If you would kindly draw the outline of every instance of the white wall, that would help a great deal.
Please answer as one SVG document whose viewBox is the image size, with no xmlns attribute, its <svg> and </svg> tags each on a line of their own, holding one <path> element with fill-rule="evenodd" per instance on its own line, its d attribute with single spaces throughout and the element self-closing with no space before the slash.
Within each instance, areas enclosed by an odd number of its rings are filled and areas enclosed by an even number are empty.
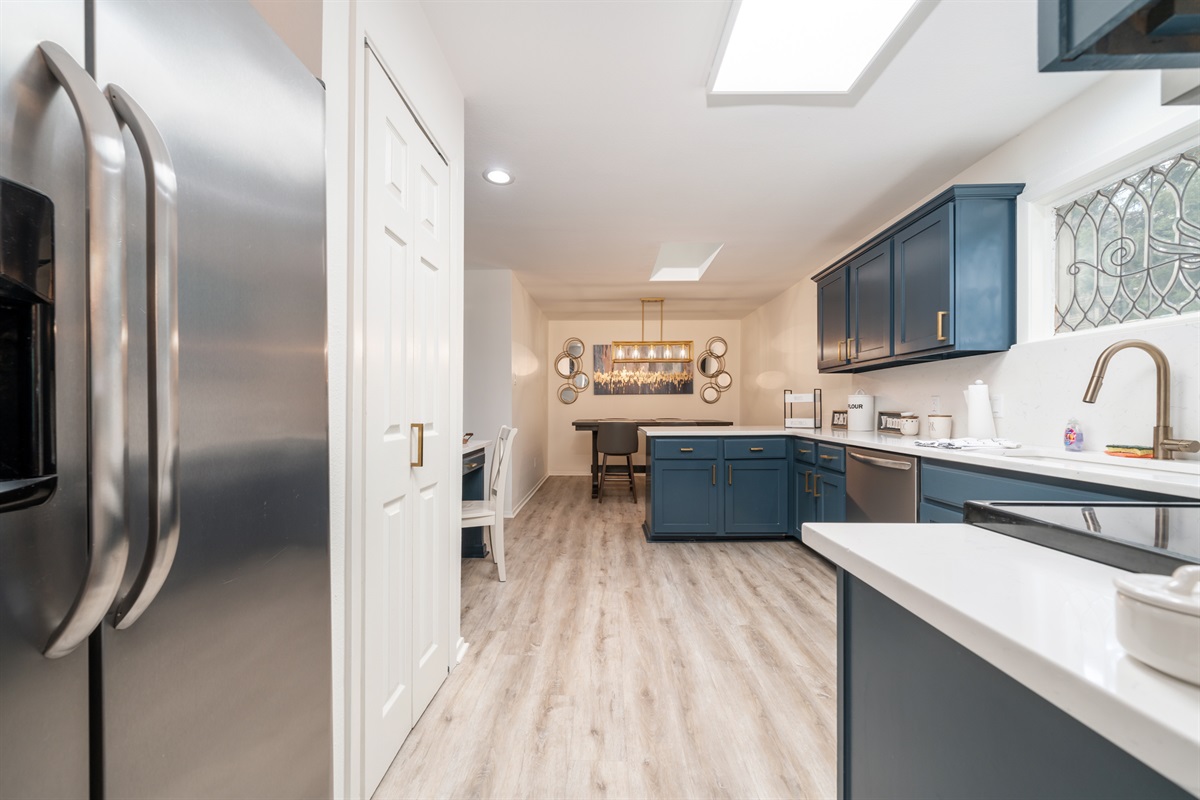
<svg viewBox="0 0 1200 800">
<path fill-rule="evenodd" d="M 511 339 L 512 425 L 519 430 L 514 446 L 506 513 L 511 515 L 519 510 L 543 482 L 548 473 L 548 451 L 547 397 L 548 363 L 545 354 L 547 350 L 548 320 L 523 285 L 514 276 L 511 287 L 511 309 L 512 331 Z"/>
<path fill-rule="evenodd" d="M 463 402 L 463 430 L 472 432 L 476 440 L 494 440 L 501 425 L 513 425 L 512 374 L 512 273 L 508 270 L 468 270 L 464 275 L 464 373 L 466 377 Z"/>
<path fill-rule="evenodd" d="M 1068 417 L 1075 416 L 1083 423 L 1087 450 L 1101 450 L 1108 443 L 1149 443 L 1154 417 L 1152 364 L 1144 354 L 1125 351 L 1114 358 L 1097 405 L 1080 402 L 1096 358 L 1105 346 L 1124 338 L 1145 338 L 1165 350 L 1173 365 L 1172 412 L 1176 435 L 1200 439 L 1200 319 L 1196 315 L 1166 323 L 1148 322 L 1048 338 L 1052 320 L 1048 215 L 1054 203 L 1134 169 L 1169 150 L 1179 150 L 1200 143 L 1200 120 L 1194 107 L 1160 107 L 1157 72 L 1116 73 L 958 175 L 950 183 L 1022 182 L 1027 184 L 1018 206 L 1018 323 L 1020 344 L 1005 353 L 890 369 L 853 376 L 818 377 L 815 365 L 816 286 L 807 277 L 828 265 L 805 264 L 804 277 L 792 289 L 758 309 L 745 320 L 747 362 L 756 372 L 746 377 L 746 423 L 775 423 L 775 364 L 785 364 L 783 381 L 799 384 L 825 383 L 837 388 L 825 410 L 846 407 L 840 395 L 860 387 L 877 397 L 877 409 L 928 413 L 931 395 L 940 395 L 943 412 L 954 414 L 961 434 L 966 412 L 961 390 L 972 380 L 982 379 L 1004 398 L 1005 416 L 997 421 L 998 433 L 1030 445 L 1061 447 L 1061 434 Z M 880 230 L 892 220 L 879 220 Z"/>
<path fill-rule="evenodd" d="M 361 401 L 354 388 L 355 376 L 361 375 L 362 341 L 354 322 L 362 316 L 360 285 L 362 266 L 362 198 L 365 65 L 364 39 L 369 39 L 401 88 L 401 93 L 449 163 L 451 196 L 450 311 L 449 325 L 447 439 L 461 441 L 462 399 L 462 298 L 465 129 L 463 99 L 419 3 L 385 3 L 354 0 L 323 0 L 320 74 L 326 83 L 327 233 L 331 478 L 331 565 L 333 570 L 334 734 L 334 797 L 361 797 L 361 666 L 354 654 L 361 652 L 361 597 L 362 475 L 356 471 L 353 451 Z M 456 510 L 462 501 L 458 479 L 447 482 L 445 543 L 447 548 L 450 668 L 462 643 L 459 628 L 461 614 L 459 540 Z M 304 60 L 311 47 L 284 27 L 285 38 Z"/>
<path fill-rule="evenodd" d="M 321 79 L 324 75 L 322 45 L 324 17 L 324 0 L 249 0 L 250 3 L 275 31 L 311 73 Z"/>
<path fill-rule="evenodd" d="M 733 385 L 716 404 L 706 404 L 700 399 L 699 388 L 706 382 L 697 372 L 693 395 L 597 396 L 591 384 L 573 404 L 562 404 L 557 398 L 557 390 L 565 381 L 553 371 L 554 360 L 568 338 L 577 337 L 585 342 L 584 367 L 590 378 L 594 372 L 593 345 L 610 344 L 614 340 L 641 340 L 641 324 L 638 319 L 622 320 L 550 321 L 546 357 L 548 366 L 549 473 L 555 475 L 590 475 L 591 453 L 591 433 L 574 431 L 571 424 L 574 419 L 679 417 L 728 420 L 738 425 L 741 419 L 740 405 L 746 373 L 742 360 L 742 324 L 735 320 L 666 320 L 664 338 L 670 340 L 692 340 L 700 350 L 711 336 L 721 336 L 727 341 L 726 370 L 733 377 Z M 644 441 L 634 463 L 644 463 Z M 652 331 L 648 325 L 647 335 L 656 338 L 658 331 L 656 322 Z"/>
<path fill-rule="evenodd" d="M 546 357 L 547 318 L 511 270 L 470 270 L 465 273 L 464 316 L 464 372 L 467 377 L 463 404 L 464 430 L 473 432 L 476 439 L 494 440 L 501 424 L 517 428 L 509 469 L 504 513 L 511 519 L 547 476 Z"/>
</svg>

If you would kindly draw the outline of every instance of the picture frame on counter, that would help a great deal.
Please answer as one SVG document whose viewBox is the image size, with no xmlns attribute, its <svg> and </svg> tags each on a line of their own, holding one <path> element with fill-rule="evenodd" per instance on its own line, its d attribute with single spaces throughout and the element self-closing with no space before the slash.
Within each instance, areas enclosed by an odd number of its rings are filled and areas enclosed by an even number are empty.
<svg viewBox="0 0 1200 800">
<path fill-rule="evenodd" d="M 877 415 L 877 432 L 896 435 L 901 435 L 901 428 L 900 421 L 902 416 L 901 412 L 892 412 L 880 411 Z"/>
<path fill-rule="evenodd" d="M 848 430 L 848 410 L 833 410 L 831 416 L 831 428 L 835 430 Z"/>
</svg>

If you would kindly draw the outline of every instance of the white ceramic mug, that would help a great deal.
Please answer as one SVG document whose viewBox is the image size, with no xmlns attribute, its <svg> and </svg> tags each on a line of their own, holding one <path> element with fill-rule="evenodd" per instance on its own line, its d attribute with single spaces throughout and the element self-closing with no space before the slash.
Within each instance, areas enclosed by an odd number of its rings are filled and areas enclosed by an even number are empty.
<svg viewBox="0 0 1200 800">
<path fill-rule="evenodd" d="M 919 432 L 920 422 L 918 417 L 902 417 L 899 422 L 901 434 L 907 436 L 916 436 Z"/>
<path fill-rule="evenodd" d="M 933 439 L 946 439 L 951 438 L 953 425 L 953 419 L 952 415 L 929 415 L 929 436 Z"/>
</svg>

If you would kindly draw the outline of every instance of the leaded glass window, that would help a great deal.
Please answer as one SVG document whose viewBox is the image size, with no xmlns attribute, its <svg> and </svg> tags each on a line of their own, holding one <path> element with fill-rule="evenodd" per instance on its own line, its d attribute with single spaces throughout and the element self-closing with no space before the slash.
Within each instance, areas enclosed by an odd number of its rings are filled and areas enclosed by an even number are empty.
<svg viewBox="0 0 1200 800">
<path fill-rule="evenodd" d="M 1200 147 L 1196 147 L 1055 208 L 1056 256 L 1055 333 L 1059 333 L 1200 311 L 1200 176 Z"/>
</svg>

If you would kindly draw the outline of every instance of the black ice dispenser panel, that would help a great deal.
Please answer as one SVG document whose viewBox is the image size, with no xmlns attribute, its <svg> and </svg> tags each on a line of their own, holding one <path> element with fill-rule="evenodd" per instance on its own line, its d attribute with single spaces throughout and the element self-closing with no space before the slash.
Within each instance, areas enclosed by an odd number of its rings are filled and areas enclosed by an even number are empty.
<svg viewBox="0 0 1200 800">
<path fill-rule="evenodd" d="M 0 177 L 0 513 L 45 502 L 55 488 L 55 458 L 53 372 L 54 365 L 53 206 L 47 196 Z"/>
</svg>

